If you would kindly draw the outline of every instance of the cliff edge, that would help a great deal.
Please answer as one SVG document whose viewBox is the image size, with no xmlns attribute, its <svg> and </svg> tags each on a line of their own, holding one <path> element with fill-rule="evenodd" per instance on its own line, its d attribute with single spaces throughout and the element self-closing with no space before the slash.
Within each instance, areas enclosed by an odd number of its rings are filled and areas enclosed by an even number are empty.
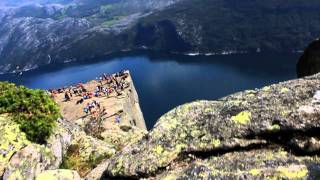
<svg viewBox="0 0 320 180">
<path fill-rule="evenodd" d="M 101 129 L 96 126 L 97 121 L 90 122 L 87 126 L 70 120 L 58 119 L 51 134 L 43 145 L 28 139 L 31 133 L 20 127 L 22 122 L 10 120 L 21 116 L 14 117 L 9 113 L 1 113 L 0 118 L 0 178 L 5 179 L 112 179 L 316 179 L 320 178 L 319 160 L 320 148 L 320 74 L 272 85 L 259 89 L 243 91 L 214 101 L 197 101 L 179 106 L 162 116 L 150 132 L 146 132 L 134 126 L 129 126 L 125 124 L 115 124 L 109 129 Z M 31 90 L 21 87 L 19 93 L 11 93 L 19 87 L 9 84 L 10 91 L 0 91 L 1 103 L 7 103 L 6 99 L 11 96 L 21 104 L 14 103 L 13 107 L 24 111 L 30 117 L 30 110 L 37 112 L 22 105 L 30 100 L 37 101 L 48 97 L 41 91 Z M 36 100 L 31 94 L 38 93 Z M 43 121 L 38 121 L 35 125 L 41 125 Z M 20 96 L 26 98 L 22 102 Z"/>
<path fill-rule="evenodd" d="M 289 81 L 254 90 L 250 90 L 234 94 L 215 101 L 197 101 L 180 106 L 172 110 L 160 118 L 152 130 L 138 142 L 127 147 L 119 153 L 102 163 L 88 175 L 86 179 L 139 178 L 158 179 L 213 179 L 218 178 L 227 179 L 231 178 L 242 179 L 278 178 L 289 179 L 315 179 L 320 177 L 319 163 L 320 143 L 319 131 L 320 127 L 320 73 L 306 78 Z"/>
</svg>

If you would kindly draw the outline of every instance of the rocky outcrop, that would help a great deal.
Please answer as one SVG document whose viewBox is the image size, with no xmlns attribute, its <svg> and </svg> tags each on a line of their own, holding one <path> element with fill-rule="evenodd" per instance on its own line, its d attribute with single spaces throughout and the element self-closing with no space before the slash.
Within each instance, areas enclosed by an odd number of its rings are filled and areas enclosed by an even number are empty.
<svg viewBox="0 0 320 180">
<path fill-rule="evenodd" d="M 46 147 L 34 144 L 31 144 L 22 149 L 16 153 L 11 157 L 4 174 L 2 179 L 34 179 L 36 175 L 42 172 L 47 169 L 55 169 L 59 167 L 55 166 L 54 167 L 54 162 L 55 158 L 50 150 Z"/>
<path fill-rule="evenodd" d="M 45 145 L 36 144 L 27 140 L 25 133 L 20 131 L 19 125 L 12 121 L 8 115 L 0 115 L 0 136 L 1 134 L 0 143 L 0 176 L 4 179 L 34 179 L 39 174 L 47 170 L 57 170 L 61 165 L 65 165 L 66 162 L 73 163 L 75 159 L 79 164 L 85 165 L 90 164 L 91 166 L 84 172 L 86 173 L 92 169 L 94 165 L 98 163 L 102 160 L 110 157 L 116 153 L 115 145 L 108 142 L 102 141 L 87 135 L 81 128 L 63 119 L 58 119 L 57 126 Z M 68 167 L 77 170 L 77 162 L 76 165 Z M 77 153 L 73 151 L 77 149 Z"/>
<path fill-rule="evenodd" d="M 40 145 L 30 142 L 26 137 L 25 133 L 20 131 L 19 125 L 12 121 L 9 115 L 1 115 L 0 120 L 0 132 L 1 136 L 0 143 L 1 144 L 0 149 L 1 156 L 0 163 L 0 177 L 4 176 L 3 179 L 21 179 L 22 177 L 28 179 L 33 179 L 38 174 L 48 169 L 57 169 L 61 165 L 63 156 L 65 155 L 68 147 L 70 146 L 72 137 L 71 130 L 66 121 L 59 119 L 54 133 L 49 139 L 46 145 Z"/>
<path fill-rule="evenodd" d="M 297 65 L 297 73 L 298 77 L 300 77 L 309 76 L 317 73 L 320 72 L 320 39 L 313 41 L 307 48 L 304 53 L 299 60 L 298 64 Z"/>
<path fill-rule="evenodd" d="M 17 152 L 21 149 L 30 144 L 31 144 L 31 142 L 27 140 L 26 135 L 22 132 L 20 130 L 19 126 L 15 123 L 9 120 L 9 117 L 5 115 L 1 115 L 3 116 L 0 116 L 0 164 L 0 177 L 3 177 L 2 176 L 5 171 L 6 167 L 7 167 L 11 157 Z"/>
<path fill-rule="evenodd" d="M 102 173 L 104 178 L 158 178 L 181 179 L 192 178 L 196 179 L 221 178 L 293 178 L 311 179 L 319 176 L 320 172 L 318 167 L 319 159 L 314 155 L 319 153 L 319 134 L 317 133 L 320 129 L 320 74 L 301 79 L 294 80 L 265 87 L 261 89 L 244 91 L 215 101 L 198 101 L 180 106 L 172 110 L 160 118 L 154 128 L 137 143 L 128 146 L 110 159 L 105 161 L 89 174 L 88 179 L 99 178 Z"/>
<path fill-rule="evenodd" d="M 79 175 L 76 171 L 61 169 L 57 170 L 48 170 L 41 173 L 37 175 L 36 180 L 47 180 L 51 179 L 58 180 L 79 180 L 81 179 Z"/>
</svg>

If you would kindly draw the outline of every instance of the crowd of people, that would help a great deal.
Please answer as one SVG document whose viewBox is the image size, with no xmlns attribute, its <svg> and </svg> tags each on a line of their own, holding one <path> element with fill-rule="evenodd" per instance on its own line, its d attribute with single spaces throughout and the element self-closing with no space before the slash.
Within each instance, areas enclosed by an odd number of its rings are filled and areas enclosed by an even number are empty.
<svg viewBox="0 0 320 180">
<path fill-rule="evenodd" d="M 82 97 L 76 101 L 76 105 L 81 105 L 87 100 L 91 99 L 94 97 L 105 97 L 109 98 L 114 92 L 118 96 L 122 95 L 122 91 L 130 85 L 126 80 L 129 74 L 123 70 L 123 71 L 117 73 L 112 75 L 108 75 L 104 73 L 99 77 L 97 79 L 98 84 L 93 91 L 89 91 L 81 82 L 75 86 L 65 87 L 54 89 L 49 90 L 50 95 L 51 93 L 52 98 L 56 98 L 57 94 L 61 94 L 64 93 L 64 99 L 66 102 L 72 100 L 76 97 Z M 91 100 L 93 101 L 87 103 L 83 108 L 83 112 L 87 115 L 99 116 L 103 116 L 107 114 L 106 108 L 101 107 L 101 103 L 95 100 Z M 119 117 L 117 117 L 115 121 L 120 122 Z"/>
</svg>

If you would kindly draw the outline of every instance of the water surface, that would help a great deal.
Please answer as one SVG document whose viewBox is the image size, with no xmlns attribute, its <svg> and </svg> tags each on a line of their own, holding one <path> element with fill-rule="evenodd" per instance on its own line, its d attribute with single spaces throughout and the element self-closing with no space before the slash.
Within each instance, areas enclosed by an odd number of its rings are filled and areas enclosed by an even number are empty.
<svg viewBox="0 0 320 180">
<path fill-rule="evenodd" d="M 295 65 L 300 55 L 298 54 L 253 54 L 239 55 L 217 56 L 196 56 L 194 57 L 145 52 L 143 53 L 131 53 L 113 56 L 102 59 L 91 61 L 46 66 L 36 70 L 24 73 L 22 76 L 12 75 L 1 75 L 0 80 L 6 80 L 32 88 L 39 88 L 44 89 L 55 88 L 95 79 L 100 73 L 113 73 L 125 69 L 131 70 L 130 71 L 140 98 L 140 103 L 146 122 L 148 129 L 152 128 L 158 118 L 171 109 L 181 104 L 201 99 L 214 100 L 219 98 L 241 90 L 259 88 L 263 86 L 295 78 L 296 76 Z"/>
</svg>

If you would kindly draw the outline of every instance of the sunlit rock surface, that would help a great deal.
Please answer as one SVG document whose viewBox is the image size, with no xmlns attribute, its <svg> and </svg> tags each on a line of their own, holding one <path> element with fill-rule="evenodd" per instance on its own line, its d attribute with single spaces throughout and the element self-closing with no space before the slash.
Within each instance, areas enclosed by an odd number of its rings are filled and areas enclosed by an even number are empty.
<svg viewBox="0 0 320 180">
<path fill-rule="evenodd" d="M 258 178 L 262 177 L 269 178 L 299 178 L 306 179 L 319 177 L 319 159 L 315 155 L 319 153 L 318 131 L 320 130 L 320 100 L 317 95 L 320 90 L 320 74 L 305 78 L 281 83 L 254 90 L 250 90 L 234 94 L 215 101 L 197 101 L 180 106 L 172 110 L 160 118 L 154 128 L 139 142 L 126 147 L 119 153 L 97 166 L 96 177 L 99 173 L 104 172 L 103 178 L 163 178 L 167 176 L 177 178 L 207 178 L 211 177 L 238 178 L 244 177 Z"/>
</svg>

